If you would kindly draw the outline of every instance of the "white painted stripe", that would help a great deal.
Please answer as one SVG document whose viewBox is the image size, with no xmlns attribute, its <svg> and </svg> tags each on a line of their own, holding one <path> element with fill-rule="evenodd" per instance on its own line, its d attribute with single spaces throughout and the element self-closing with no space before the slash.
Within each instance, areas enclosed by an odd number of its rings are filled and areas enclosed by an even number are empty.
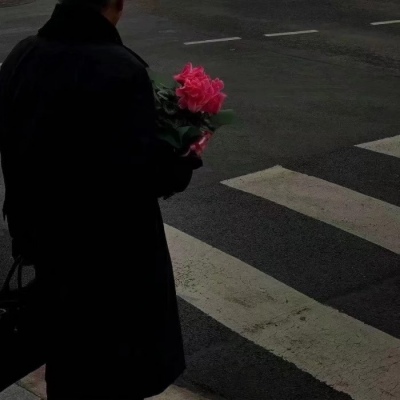
<svg viewBox="0 0 400 400">
<path fill-rule="evenodd" d="M 400 135 L 391 137 L 371 142 L 362 144 L 355 146 L 362 148 L 372 151 L 400 158 Z"/>
<path fill-rule="evenodd" d="M 178 295 L 227 327 L 272 353 L 288 361 L 339 391 L 345 392 L 357 400 L 387 400 L 400 399 L 400 340 L 380 331 L 336 310 L 321 304 L 245 263 L 167 225 L 166 230 L 174 266 Z"/>
<path fill-rule="evenodd" d="M 0 393 L 0 400 L 12 400 L 10 399 L 19 400 L 39 400 L 41 399 L 23 388 L 17 385 L 12 385 Z"/>
<path fill-rule="evenodd" d="M 320 31 L 316 30 L 305 30 L 303 31 L 286 32 L 278 33 L 274 33 L 266 34 L 263 36 L 270 37 L 284 36 L 295 35 L 304 34 L 317 33 Z"/>
<path fill-rule="evenodd" d="M 240 40 L 243 38 L 239 37 L 230 37 L 226 38 L 213 39 L 198 41 L 186 42 L 183 44 L 188 45 L 193 45 L 200 44 L 213 43 L 231 41 Z"/>
<path fill-rule="evenodd" d="M 199 395 L 195 393 L 189 391 L 183 388 L 181 388 L 177 386 L 171 386 L 163 393 L 161 395 L 149 398 L 148 400 L 207 400 L 206 398 Z"/>
<path fill-rule="evenodd" d="M 228 186 L 259 196 L 336 227 L 394 252 L 400 255 L 400 207 L 395 206 L 324 180 L 288 170 L 279 166 L 267 170 L 221 182 Z"/>
<path fill-rule="evenodd" d="M 35 31 L 35 30 L 31 28 L 21 27 L 17 28 L 14 28 L 0 29 L 0 36 L 4 35 L 8 35 L 24 33 L 29 33 L 27 32 L 34 33 Z"/>
<path fill-rule="evenodd" d="M 400 20 L 392 20 L 390 21 L 386 21 L 374 22 L 370 24 L 372 25 L 382 25 L 393 24 L 400 23 Z"/>
</svg>

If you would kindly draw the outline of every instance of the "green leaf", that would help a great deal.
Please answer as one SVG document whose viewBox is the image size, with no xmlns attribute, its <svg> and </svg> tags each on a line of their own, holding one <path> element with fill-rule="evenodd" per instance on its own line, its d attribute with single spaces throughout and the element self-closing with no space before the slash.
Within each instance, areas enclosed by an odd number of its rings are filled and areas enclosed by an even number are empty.
<svg viewBox="0 0 400 400">
<path fill-rule="evenodd" d="M 222 110 L 219 114 L 211 116 L 210 119 L 211 124 L 217 129 L 221 127 L 221 126 L 228 125 L 234 123 L 235 119 L 235 115 L 233 110 L 229 109 L 225 110 Z"/>
<path fill-rule="evenodd" d="M 176 108 L 174 103 L 166 101 L 166 102 L 162 104 L 162 109 L 166 114 L 170 116 L 174 116 L 176 113 Z"/>
<path fill-rule="evenodd" d="M 177 132 L 179 133 L 180 137 L 182 137 L 189 131 L 191 127 L 189 126 L 183 126 L 185 127 L 181 127 L 177 128 Z"/>
<path fill-rule="evenodd" d="M 200 139 L 202 135 L 202 132 L 200 128 L 194 126 L 190 126 L 183 135 L 182 138 L 182 143 L 184 148 L 187 148 L 194 143 Z"/>
<path fill-rule="evenodd" d="M 192 126 L 186 126 L 182 127 L 179 127 L 175 129 L 162 129 L 158 136 L 160 139 L 165 141 L 178 150 L 182 151 L 187 149 L 194 143 L 200 139 L 202 135 L 202 132 L 200 128 Z"/>
<path fill-rule="evenodd" d="M 183 142 L 182 144 L 181 136 L 178 131 L 171 129 L 169 130 L 164 130 L 160 132 L 159 132 L 158 136 L 161 140 L 165 141 L 171 145 L 173 147 L 179 150 L 183 147 Z"/>
</svg>

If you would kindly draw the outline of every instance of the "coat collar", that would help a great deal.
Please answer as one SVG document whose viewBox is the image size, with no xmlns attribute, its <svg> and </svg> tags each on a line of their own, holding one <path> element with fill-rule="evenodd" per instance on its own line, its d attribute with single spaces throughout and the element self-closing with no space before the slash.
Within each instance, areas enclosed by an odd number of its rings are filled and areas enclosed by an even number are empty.
<svg viewBox="0 0 400 400">
<path fill-rule="evenodd" d="M 121 38 L 116 28 L 104 17 L 100 13 L 93 9 L 81 6 L 67 5 L 58 4 L 55 8 L 50 20 L 39 30 L 38 35 L 49 39 L 55 39 L 64 41 L 81 42 L 109 43 L 122 44 Z"/>
</svg>

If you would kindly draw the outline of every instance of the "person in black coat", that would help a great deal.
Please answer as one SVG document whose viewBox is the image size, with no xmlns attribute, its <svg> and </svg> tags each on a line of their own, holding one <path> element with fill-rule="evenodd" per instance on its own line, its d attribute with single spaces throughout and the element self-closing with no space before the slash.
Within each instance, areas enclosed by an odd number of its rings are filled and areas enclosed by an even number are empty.
<svg viewBox="0 0 400 400">
<path fill-rule="evenodd" d="M 196 156 L 181 157 L 156 138 L 156 119 L 153 92 L 144 61 L 123 45 L 115 26 L 122 12 L 124 0 L 61 0 L 50 19 L 35 35 L 20 42 L 4 62 L 0 72 L 0 150 L 6 193 L 3 211 L 9 226 L 14 256 L 21 255 L 35 264 L 45 306 L 46 324 L 40 328 L 45 355 L 48 400 L 97 399 L 143 399 L 163 392 L 186 369 L 173 274 L 158 198 L 184 191 L 190 183 L 193 171 L 203 164 Z"/>
</svg>

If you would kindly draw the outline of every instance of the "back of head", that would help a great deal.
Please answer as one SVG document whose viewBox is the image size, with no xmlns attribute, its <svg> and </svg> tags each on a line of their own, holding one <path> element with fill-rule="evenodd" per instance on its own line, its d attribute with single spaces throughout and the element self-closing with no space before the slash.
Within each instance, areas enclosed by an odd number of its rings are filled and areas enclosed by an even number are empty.
<svg viewBox="0 0 400 400">
<path fill-rule="evenodd" d="M 109 5 L 112 1 L 113 0 L 59 0 L 60 5 L 61 4 L 79 6 L 87 6 L 95 8 L 100 10 L 103 9 Z"/>
<path fill-rule="evenodd" d="M 120 18 L 123 8 L 124 0 L 59 0 L 59 4 L 80 7 L 91 8 L 102 13 L 110 22 L 116 25 Z"/>
</svg>

